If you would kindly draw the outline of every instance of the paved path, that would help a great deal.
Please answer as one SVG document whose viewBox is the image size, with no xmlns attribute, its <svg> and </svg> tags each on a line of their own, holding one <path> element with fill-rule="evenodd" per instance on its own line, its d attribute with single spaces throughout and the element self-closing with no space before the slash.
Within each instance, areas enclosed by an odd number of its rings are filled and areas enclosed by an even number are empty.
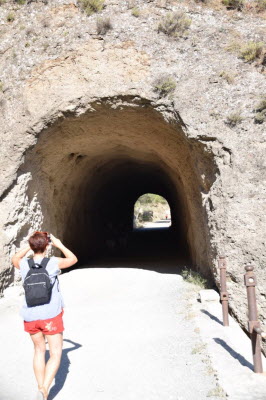
<svg viewBox="0 0 266 400">
<path fill-rule="evenodd" d="M 138 229 L 156 228 L 160 229 L 165 228 L 167 228 L 171 226 L 171 220 L 157 220 L 159 221 L 151 222 L 145 222 L 143 223 L 143 227 Z"/>
<path fill-rule="evenodd" d="M 194 327 L 186 312 L 185 289 L 180 275 L 162 274 L 147 270 L 122 268 L 112 269 L 93 269 L 75 270 L 60 277 L 62 289 L 66 303 L 65 316 L 65 341 L 61 368 L 48 399 L 67 400 L 73 399 L 114 400 L 138 399 L 157 400 L 206 399 L 207 394 L 215 387 L 215 378 L 206 373 L 206 366 L 202 361 L 203 355 L 198 353 L 192 354 L 194 347 L 201 346 L 198 334 L 194 332 Z M 17 306 L 13 305 L 1 311 L 1 326 L 7 327 L 1 335 L 2 353 L 0 364 L 1 376 L 1 400 L 30 400 L 33 393 L 34 383 L 31 367 L 32 346 L 28 337 L 22 330 L 21 321 L 17 315 Z"/>
<path fill-rule="evenodd" d="M 223 399 L 224 393 L 218 382 L 219 374 L 215 370 L 208 349 L 207 342 L 213 342 L 207 334 L 206 343 L 202 341 L 201 333 L 208 324 L 214 324 L 216 329 L 222 329 L 221 325 L 207 315 L 200 312 L 196 300 L 196 293 L 192 286 L 184 282 L 178 274 L 163 274 L 148 270 L 124 268 L 92 268 L 80 270 L 75 270 L 59 277 L 66 304 L 64 322 L 65 320 L 64 347 L 61 366 L 48 399 L 67 400 L 80 399 L 103 400 L 184 400 Z M 27 334 L 23 332 L 21 320 L 18 315 L 18 296 L 14 296 L 9 299 L 1 299 L 0 304 L 1 338 L 0 379 L 0 400 L 31 400 L 35 390 L 35 383 L 32 370 L 32 345 Z M 234 368 L 244 368 L 246 381 L 254 376 L 251 370 L 237 362 Z M 228 371 L 233 357 L 225 350 L 221 358 L 225 357 L 224 366 Z M 249 399 L 260 400 L 261 397 L 249 397 Z"/>
</svg>

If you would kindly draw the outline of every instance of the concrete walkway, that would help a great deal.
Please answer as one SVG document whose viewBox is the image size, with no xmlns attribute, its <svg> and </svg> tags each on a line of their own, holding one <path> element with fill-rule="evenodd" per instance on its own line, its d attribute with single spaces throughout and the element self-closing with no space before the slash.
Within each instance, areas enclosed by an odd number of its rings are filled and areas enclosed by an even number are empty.
<svg viewBox="0 0 266 400">
<path fill-rule="evenodd" d="M 64 321 L 65 325 L 63 358 L 60 369 L 48 399 L 67 400 L 79 399 L 104 400 L 183 400 L 223 399 L 226 391 L 231 399 L 247 399 L 261 400 L 266 398 L 266 377 L 256 375 L 251 371 L 250 346 L 249 340 L 237 326 L 225 329 L 219 322 L 220 305 L 210 306 L 203 305 L 197 302 L 195 287 L 183 281 L 179 275 L 171 274 L 163 274 L 148 270 L 124 268 L 91 268 L 80 270 L 75 270 L 60 277 L 61 287 L 66 304 Z M 21 300 L 14 289 L 9 290 L 8 297 L 0 300 L 1 342 L 0 375 L 0 400 L 31 400 L 35 392 L 35 382 L 32 369 L 32 345 L 29 337 L 23 330 L 22 321 L 18 315 L 18 305 Z M 235 336 L 236 331 L 245 342 L 244 348 Z M 259 388 L 254 392 L 255 384 Z"/>
</svg>

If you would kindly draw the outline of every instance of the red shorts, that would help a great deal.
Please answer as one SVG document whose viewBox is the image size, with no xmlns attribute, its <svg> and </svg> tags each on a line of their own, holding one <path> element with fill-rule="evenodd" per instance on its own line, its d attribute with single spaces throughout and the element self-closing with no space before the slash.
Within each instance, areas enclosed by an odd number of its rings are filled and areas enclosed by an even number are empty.
<svg viewBox="0 0 266 400">
<path fill-rule="evenodd" d="M 44 320 L 28 321 L 30 322 L 24 321 L 24 330 L 29 333 L 31 334 L 35 334 L 39 332 L 41 332 L 45 335 L 51 335 L 63 332 L 64 331 L 63 320 L 62 318 L 63 314 L 63 309 L 60 314 L 53 318 Z"/>
</svg>

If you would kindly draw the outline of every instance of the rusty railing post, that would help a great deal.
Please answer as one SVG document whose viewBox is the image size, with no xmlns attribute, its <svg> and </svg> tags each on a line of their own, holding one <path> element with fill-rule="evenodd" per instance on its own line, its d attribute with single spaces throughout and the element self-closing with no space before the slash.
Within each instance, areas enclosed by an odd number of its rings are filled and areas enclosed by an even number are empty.
<svg viewBox="0 0 266 400">
<path fill-rule="evenodd" d="M 218 264 L 220 269 L 220 292 L 221 290 L 220 296 L 222 304 L 223 321 L 223 325 L 225 326 L 229 326 L 228 309 L 228 293 L 226 287 L 226 263 L 225 256 L 221 256 L 220 255 Z"/>
<path fill-rule="evenodd" d="M 258 314 L 256 300 L 255 287 L 257 283 L 256 281 L 256 277 L 253 271 L 255 266 L 249 265 L 245 266 L 246 273 L 244 276 L 244 281 L 247 289 L 248 309 L 249 320 L 248 325 L 248 331 L 249 329 L 252 345 L 252 351 L 254 367 L 254 373 L 261 373 L 263 372 L 261 352 L 261 348 L 260 335 L 262 331 L 260 326 L 260 322 L 258 320 Z"/>
</svg>

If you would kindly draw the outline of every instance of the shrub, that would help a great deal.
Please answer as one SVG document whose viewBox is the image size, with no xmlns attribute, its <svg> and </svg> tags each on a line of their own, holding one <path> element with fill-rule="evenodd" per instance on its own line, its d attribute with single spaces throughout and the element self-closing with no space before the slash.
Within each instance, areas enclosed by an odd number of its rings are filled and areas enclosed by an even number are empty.
<svg viewBox="0 0 266 400">
<path fill-rule="evenodd" d="M 151 193 L 147 193 L 141 196 L 140 196 L 136 203 L 136 205 L 140 207 L 142 205 L 153 204 L 167 204 L 167 203 L 166 199 L 159 195 Z"/>
<path fill-rule="evenodd" d="M 136 18 L 140 16 L 140 10 L 136 7 L 134 7 L 131 12 L 132 16 L 136 17 Z"/>
<path fill-rule="evenodd" d="M 4 90 L 4 86 L 2 82 L 0 80 L 0 92 L 3 92 Z"/>
<path fill-rule="evenodd" d="M 262 12 L 266 10 L 266 0 L 256 0 L 256 7 L 258 12 Z"/>
<path fill-rule="evenodd" d="M 238 124 L 242 122 L 243 120 L 243 119 L 239 111 L 237 112 L 236 112 L 228 116 L 226 122 L 229 126 L 234 127 Z"/>
<path fill-rule="evenodd" d="M 261 100 L 259 104 L 256 106 L 254 111 L 256 112 L 254 119 L 254 122 L 258 124 L 262 124 L 265 120 L 266 122 L 266 96 L 265 98 Z"/>
<path fill-rule="evenodd" d="M 158 27 L 158 32 L 162 32 L 169 36 L 174 37 L 179 37 L 183 35 L 187 31 L 191 24 L 191 19 L 190 19 L 183 13 L 168 13 L 160 23 Z"/>
<path fill-rule="evenodd" d="M 255 111 L 259 112 L 266 111 L 266 96 L 265 98 L 261 100 L 259 104 L 256 106 Z"/>
<path fill-rule="evenodd" d="M 234 81 L 235 75 L 232 73 L 228 71 L 221 71 L 219 75 L 219 76 L 227 81 L 227 83 L 232 84 Z"/>
<path fill-rule="evenodd" d="M 104 35 L 106 34 L 108 30 L 112 29 L 112 24 L 111 26 L 110 18 L 108 17 L 106 18 L 98 18 L 97 21 L 97 33 L 100 35 Z"/>
<path fill-rule="evenodd" d="M 222 0 L 222 4 L 224 4 L 225 5 L 227 9 L 234 9 L 240 11 L 243 9 L 245 2 L 244 4 L 244 0 Z"/>
<path fill-rule="evenodd" d="M 15 20 L 15 16 L 14 13 L 10 13 L 8 14 L 6 20 L 7 18 L 7 22 L 13 22 Z"/>
<path fill-rule="evenodd" d="M 239 53 L 241 58 L 242 58 L 247 62 L 253 61 L 261 55 L 264 45 L 264 43 L 262 42 L 256 42 L 250 41 L 240 48 Z"/>
<path fill-rule="evenodd" d="M 258 114 L 257 112 L 254 118 L 254 122 L 257 124 L 262 124 L 265 120 L 266 122 L 266 113 L 262 112 L 258 112 Z"/>
<path fill-rule="evenodd" d="M 159 77 L 154 83 L 154 91 L 158 93 L 160 97 L 164 97 L 175 90 L 176 86 L 176 82 L 171 76 L 167 76 L 166 75 Z"/>
<path fill-rule="evenodd" d="M 208 284 L 207 285 L 207 280 L 203 277 L 197 272 L 190 269 L 185 268 L 182 272 L 181 275 L 185 281 L 186 281 L 202 288 L 207 288 Z"/>
<path fill-rule="evenodd" d="M 226 50 L 229 52 L 235 53 L 239 53 L 241 46 L 242 45 L 240 40 L 231 40 L 227 46 L 226 45 Z"/>
<path fill-rule="evenodd" d="M 104 0 L 78 0 L 78 3 L 87 15 L 89 16 L 102 10 L 104 6 Z"/>
<path fill-rule="evenodd" d="M 26 0 L 14 0 L 16 4 L 23 5 L 26 3 Z"/>
</svg>

